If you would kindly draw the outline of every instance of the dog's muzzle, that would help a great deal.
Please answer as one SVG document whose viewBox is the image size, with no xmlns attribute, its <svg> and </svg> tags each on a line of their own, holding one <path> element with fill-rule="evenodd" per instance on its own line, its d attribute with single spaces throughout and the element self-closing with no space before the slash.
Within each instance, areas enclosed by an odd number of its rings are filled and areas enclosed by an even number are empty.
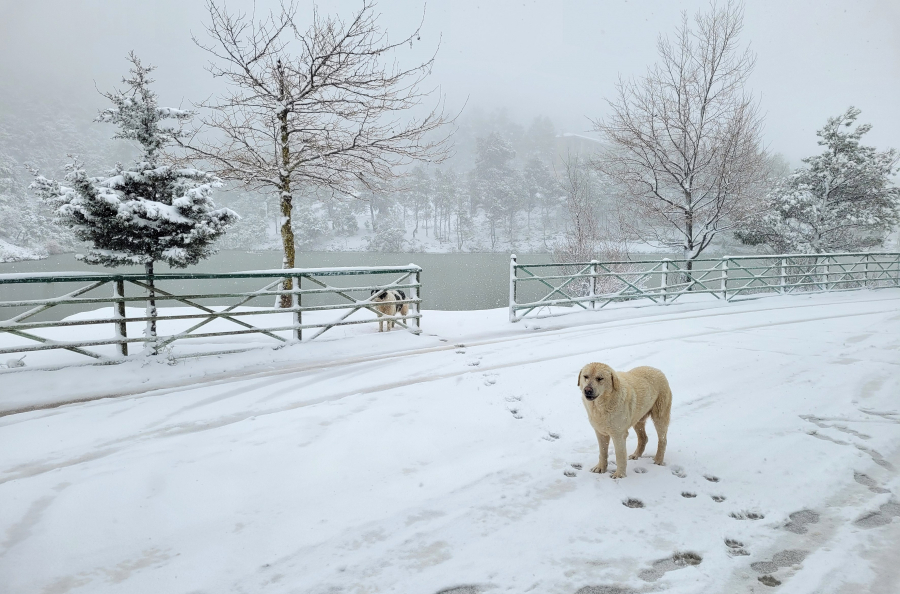
<svg viewBox="0 0 900 594">
<path fill-rule="evenodd" d="M 584 397 L 588 400 L 594 400 L 597 396 L 594 391 L 590 388 L 586 388 L 583 393 L 584 393 Z"/>
</svg>

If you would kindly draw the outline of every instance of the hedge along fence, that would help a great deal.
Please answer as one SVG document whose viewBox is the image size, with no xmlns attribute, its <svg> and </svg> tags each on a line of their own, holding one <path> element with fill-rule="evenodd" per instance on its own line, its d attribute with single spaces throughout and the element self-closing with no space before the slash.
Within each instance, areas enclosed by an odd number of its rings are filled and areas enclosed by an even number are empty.
<svg viewBox="0 0 900 594">
<path fill-rule="evenodd" d="M 416 334 L 420 333 L 421 307 L 421 268 L 411 263 L 407 266 L 286 269 L 223 273 L 169 273 L 152 275 L 152 290 L 149 276 L 145 274 L 35 273 L 0 275 L 0 318 L 0 333 L 27 339 L 25 344 L 0 348 L 0 356 L 58 349 L 65 350 L 101 362 L 114 362 L 129 355 L 129 344 L 140 343 L 144 354 L 155 354 L 180 341 L 247 335 L 257 335 L 281 344 L 314 339 L 336 327 L 392 320 L 398 326 Z M 394 303 L 410 305 L 408 315 L 385 316 L 375 308 L 371 293 L 394 288 L 404 292 L 407 298 Z M 74 340 L 59 340 L 36 334 L 41 330 L 98 327 L 109 328 L 109 338 L 95 336 Z M 48 319 L 52 309 L 85 310 L 110 304 L 111 317 Z M 38 299 L 6 299 L 13 287 L 35 283 L 60 296 Z M 261 288 L 250 290 L 201 290 L 204 280 L 229 285 L 265 282 Z M 165 328 L 165 323 L 175 321 L 189 326 L 171 333 L 151 335 L 149 327 Z M 332 320 L 304 320 L 304 312 L 330 312 L 342 314 Z M 147 329 L 141 336 L 128 335 L 128 322 L 146 322 Z M 126 304 L 147 304 L 145 315 L 127 315 Z M 291 308 L 262 305 L 265 300 L 274 305 L 285 294 L 292 296 Z M 116 356 L 104 355 L 89 348 L 115 344 Z M 227 322 L 228 329 L 211 330 L 207 325 L 218 320 Z M 278 323 L 274 326 L 257 323 L 276 313 Z M 151 302 L 169 302 L 179 309 L 151 307 Z M 292 291 L 281 289 L 286 278 L 294 279 Z M 332 286 L 337 279 L 346 279 L 352 286 Z M 348 320 L 359 311 L 375 315 Z M 220 354 L 236 349 L 189 354 Z M 103 288 L 112 291 L 106 296 L 98 295 Z M 284 314 L 291 314 L 290 323 L 284 323 Z"/>
<path fill-rule="evenodd" d="M 706 294 L 718 299 L 729 301 L 764 294 L 782 294 L 900 287 L 900 253 L 894 252 L 869 253 L 799 254 L 727 257 L 712 259 L 679 260 L 671 259 L 605 262 L 601 261 L 518 265 L 515 254 L 511 256 L 509 316 L 512 323 L 531 315 L 538 316 L 552 313 L 549 308 L 561 306 L 585 310 L 600 309 L 612 303 L 639 300 L 646 300 L 659 304 L 671 303 L 686 295 Z M 524 286 L 529 292 L 522 301 Z"/>
</svg>

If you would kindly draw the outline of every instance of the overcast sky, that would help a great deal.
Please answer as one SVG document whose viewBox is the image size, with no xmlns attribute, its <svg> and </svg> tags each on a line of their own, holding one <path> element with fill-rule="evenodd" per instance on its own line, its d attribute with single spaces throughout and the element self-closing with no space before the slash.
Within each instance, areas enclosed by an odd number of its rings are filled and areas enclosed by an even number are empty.
<svg viewBox="0 0 900 594">
<path fill-rule="evenodd" d="M 684 9 L 692 13 L 709 5 L 706 1 L 642 0 L 431 0 L 427 6 L 421 42 L 399 56 L 402 61 L 420 58 L 441 44 L 432 78 L 446 96 L 450 107 L 504 108 L 524 124 L 537 115 L 548 115 L 563 132 L 580 132 L 590 129 L 589 119 L 606 114 L 604 98 L 612 96 L 617 78 L 640 75 L 656 58 L 655 37 L 673 32 Z M 814 133 L 829 116 L 840 114 L 851 104 L 863 109 L 860 120 L 874 125 L 867 142 L 882 148 L 900 146 L 900 0 L 748 0 L 742 41 L 759 55 L 750 85 L 766 116 L 766 140 L 771 150 L 784 154 L 792 163 L 818 150 Z M 0 0 L 0 94 L 13 92 L 30 99 L 53 97 L 94 108 L 104 106 L 94 87 L 106 90 L 117 84 L 127 67 L 124 57 L 133 48 L 144 61 L 156 65 L 157 89 L 165 103 L 186 105 L 216 91 L 215 83 L 203 68 L 207 56 L 191 42 L 191 33 L 202 36 L 208 17 L 202 0 Z M 418 1 L 384 1 L 379 4 L 380 23 L 396 38 L 410 31 L 419 21 L 425 3 Z M 333 0 L 319 3 L 320 10 L 349 15 L 362 4 L 356 0 Z M 313 2 L 300 1 L 300 23 L 307 24 Z M 231 0 L 228 7 L 252 9 L 252 1 Z M 258 0 L 257 13 L 277 3 Z"/>
</svg>

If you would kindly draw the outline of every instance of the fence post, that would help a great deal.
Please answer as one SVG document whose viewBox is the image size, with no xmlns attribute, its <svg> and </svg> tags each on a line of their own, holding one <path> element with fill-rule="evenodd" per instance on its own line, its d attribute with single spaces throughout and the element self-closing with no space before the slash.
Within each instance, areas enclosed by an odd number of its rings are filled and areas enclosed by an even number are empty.
<svg viewBox="0 0 900 594">
<path fill-rule="evenodd" d="M 410 291 L 414 299 L 421 299 L 421 269 L 417 269 L 415 273 L 415 287 Z M 421 322 L 421 302 L 415 303 L 416 309 L 416 316 L 415 320 L 416 330 L 416 334 L 420 334 Z M 414 266 L 414 264 L 410 264 L 410 266 Z"/>
<path fill-rule="evenodd" d="M 781 295 L 785 295 L 786 283 L 786 275 L 785 271 L 786 267 L 785 265 L 786 259 L 782 257 L 779 261 L 779 278 L 780 276 L 779 285 L 779 292 Z"/>
<path fill-rule="evenodd" d="M 826 256 L 824 264 L 824 279 L 825 291 L 828 292 L 832 290 L 832 288 L 829 283 L 830 279 L 830 273 L 829 258 Z"/>
<path fill-rule="evenodd" d="M 302 303 L 302 296 L 299 292 L 301 285 L 301 277 L 294 277 L 294 289 L 296 292 L 292 301 L 295 309 L 294 315 L 295 331 L 296 341 L 302 341 L 302 329 L 299 327 L 302 323 L 302 313 L 300 310 Z"/>
<path fill-rule="evenodd" d="M 899 288 L 900 286 L 900 253 L 895 254 L 895 263 L 897 267 L 896 283 Z M 890 271 L 890 264 L 888 268 Z M 888 280 L 890 277 L 888 273 Z"/>
<path fill-rule="evenodd" d="M 115 338 L 119 339 L 123 339 L 127 338 L 125 302 L 120 300 L 124 295 L 124 280 L 120 279 L 113 282 L 113 295 L 116 300 L 113 305 L 114 318 L 118 320 L 114 325 Z M 123 340 L 118 343 L 118 349 L 121 356 L 128 356 L 128 343 Z"/>
<path fill-rule="evenodd" d="M 894 254 L 894 261 L 893 263 L 897 265 L 897 286 L 900 287 L 900 254 Z M 892 273 L 888 272 L 888 282 L 890 282 L 891 274 Z M 888 270 L 889 272 L 892 266 L 888 263 Z"/>
<path fill-rule="evenodd" d="M 509 320 L 513 323 L 517 321 L 516 313 L 515 312 L 517 283 L 516 282 L 516 272 L 517 258 L 516 254 L 511 254 L 510 259 L 510 274 L 509 297 Z"/>
<path fill-rule="evenodd" d="M 590 279 L 589 296 L 591 299 L 591 308 L 595 310 L 596 299 L 595 301 L 596 291 L 595 287 L 596 283 L 597 267 L 598 260 L 591 260 L 591 265 L 590 272 L 591 276 Z"/>
<path fill-rule="evenodd" d="M 723 300 L 727 301 L 727 285 L 728 263 L 728 257 L 723 257 L 721 261 L 721 274 L 722 296 Z"/>
<path fill-rule="evenodd" d="M 660 286 L 662 295 L 663 303 L 666 303 L 667 299 L 667 279 L 669 268 L 669 258 L 663 258 L 662 265 L 661 284 Z"/>
<path fill-rule="evenodd" d="M 818 256 L 814 256 L 814 268 L 815 286 L 817 290 L 821 291 L 825 291 L 825 285 L 822 273 L 821 272 L 822 265 Z"/>
</svg>

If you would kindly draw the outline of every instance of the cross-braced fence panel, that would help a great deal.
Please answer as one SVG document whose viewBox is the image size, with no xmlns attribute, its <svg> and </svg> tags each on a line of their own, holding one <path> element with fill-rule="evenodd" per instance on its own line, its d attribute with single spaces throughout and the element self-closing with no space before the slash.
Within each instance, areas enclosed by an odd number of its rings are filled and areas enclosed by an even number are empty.
<svg viewBox="0 0 900 594">
<path fill-rule="evenodd" d="M 528 316 L 537 317 L 584 309 L 597 310 L 614 303 L 643 300 L 658 304 L 667 304 L 689 296 L 700 296 L 729 301 L 761 295 L 900 287 L 900 253 L 881 252 L 877 253 L 805 254 L 727 257 L 715 259 L 677 260 L 673 259 L 603 262 L 599 261 L 539 264 L 518 264 L 515 254 L 511 257 L 509 315 L 512 323 Z"/>
<path fill-rule="evenodd" d="M 231 352 L 265 344 L 281 344 L 314 339 L 332 330 L 388 321 L 410 332 L 419 333 L 421 314 L 421 267 L 413 266 L 274 270 L 215 274 L 173 273 L 148 276 L 144 274 L 0 274 L 0 357 L 50 351 L 62 351 L 102 362 L 114 362 L 128 355 L 164 353 L 173 358 L 223 352 L 221 346 L 228 345 Z M 43 295 L 22 297 L 21 287 L 40 284 Z M 290 295 L 291 307 L 279 307 L 282 295 Z M 291 279 L 291 289 L 284 289 L 286 279 Z"/>
</svg>

